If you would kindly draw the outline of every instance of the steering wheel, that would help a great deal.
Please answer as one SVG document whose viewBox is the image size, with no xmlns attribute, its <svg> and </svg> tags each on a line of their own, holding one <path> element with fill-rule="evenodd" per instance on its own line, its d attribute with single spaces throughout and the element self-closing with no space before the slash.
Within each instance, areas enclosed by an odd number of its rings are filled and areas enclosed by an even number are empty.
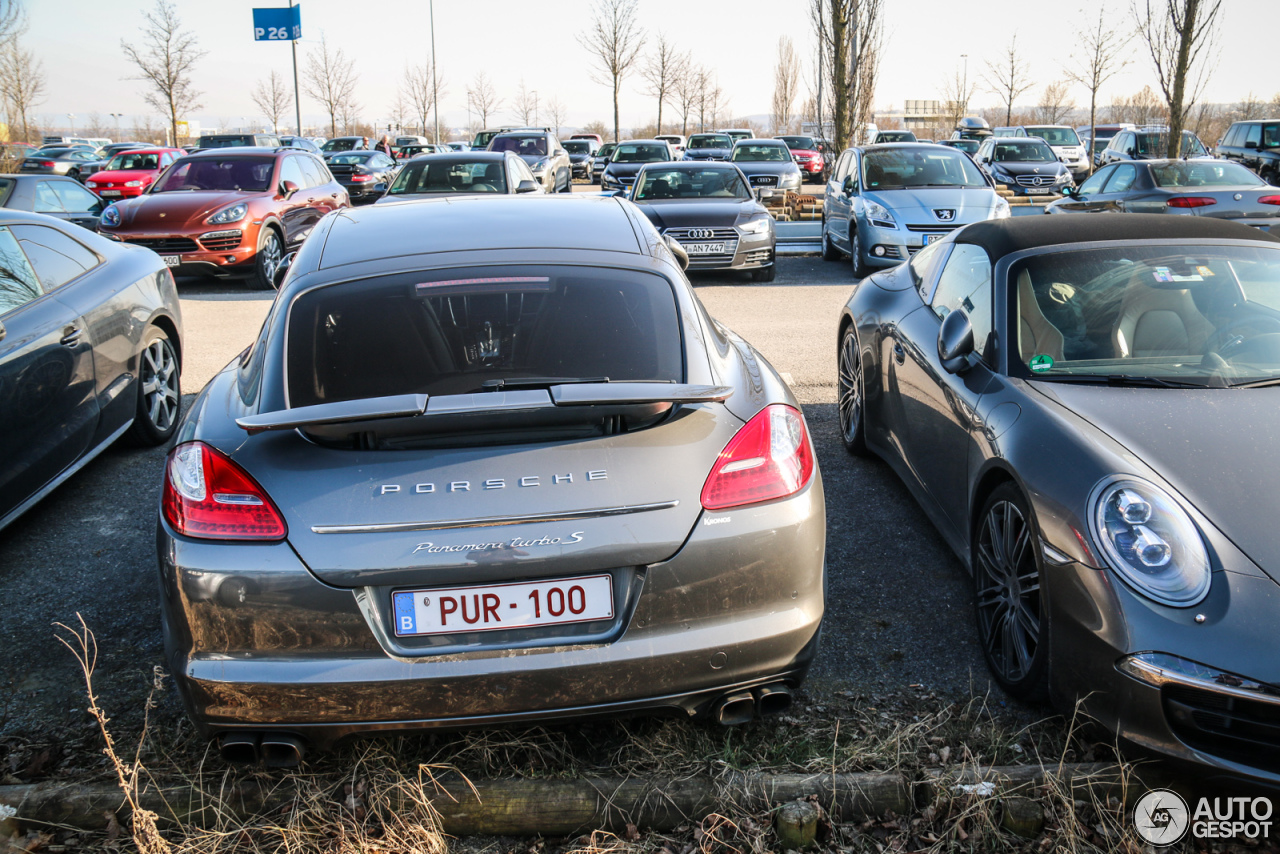
<svg viewBox="0 0 1280 854">
<path fill-rule="evenodd" d="M 1259 326 L 1268 327 L 1271 332 L 1280 332 L 1280 319 L 1266 315 L 1253 315 L 1232 321 L 1212 334 L 1206 343 L 1206 351 L 1216 353 L 1224 359 L 1247 339 L 1234 333 L 1238 329 Z"/>
</svg>

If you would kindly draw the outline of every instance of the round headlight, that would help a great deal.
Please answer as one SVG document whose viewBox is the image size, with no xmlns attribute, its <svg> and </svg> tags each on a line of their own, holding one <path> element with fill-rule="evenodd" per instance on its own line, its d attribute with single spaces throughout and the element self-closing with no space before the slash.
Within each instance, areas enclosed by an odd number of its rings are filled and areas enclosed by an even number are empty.
<svg viewBox="0 0 1280 854">
<path fill-rule="evenodd" d="M 1103 483 L 1095 493 L 1092 521 L 1094 539 L 1100 544 L 1103 557 L 1122 579 L 1143 595 L 1159 603 L 1176 607 L 1187 607 L 1197 604 L 1208 594 L 1212 569 L 1202 538 L 1188 515 L 1176 501 L 1159 487 L 1135 478 L 1117 478 Z"/>
</svg>

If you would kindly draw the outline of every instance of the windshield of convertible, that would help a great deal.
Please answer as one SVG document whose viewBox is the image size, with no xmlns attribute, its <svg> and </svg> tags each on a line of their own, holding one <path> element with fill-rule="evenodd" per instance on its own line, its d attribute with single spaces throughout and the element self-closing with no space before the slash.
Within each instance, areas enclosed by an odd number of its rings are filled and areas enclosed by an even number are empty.
<svg viewBox="0 0 1280 854">
<path fill-rule="evenodd" d="M 1010 272 L 1011 306 L 1017 329 L 1013 374 L 1035 379 L 1133 383 L 1135 377 L 1159 385 L 1222 387 L 1280 376 L 1280 249 L 1260 247 L 1193 246 L 1122 246 L 1036 255 L 1014 265 Z"/>
<path fill-rule="evenodd" d="M 970 158 L 957 151 L 913 146 L 908 148 L 879 149 L 867 151 L 863 158 L 864 188 L 875 191 L 927 187 L 987 187 L 986 183 L 981 173 Z"/>
<path fill-rule="evenodd" d="M 683 382 L 683 358 L 675 299 L 669 283 L 661 276 L 633 271 L 584 267 L 523 266 L 440 269 L 320 287 L 297 297 L 290 310 L 287 346 L 288 391 L 291 406 L 405 394 L 456 395 L 486 392 L 498 381 L 608 377 L 610 381 Z"/>
<path fill-rule="evenodd" d="M 651 167 L 646 169 L 638 180 L 632 201 L 648 201 L 668 199 L 720 199 L 743 200 L 750 199 L 752 195 L 734 168 L 655 168 Z"/>
<path fill-rule="evenodd" d="M 479 162 L 470 162 L 463 160 L 429 158 L 412 161 L 405 166 L 389 190 L 389 195 L 484 193 L 507 193 L 507 185 L 503 162 L 490 160 Z"/>
<path fill-rule="evenodd" d="M 262 192 L 268 189 L 276 160 L 272 157 L 227 156 L 214 157 L 189 158 L 178 162 L 150 189 L 152 193 L 205 190 Z"/>
</svg>

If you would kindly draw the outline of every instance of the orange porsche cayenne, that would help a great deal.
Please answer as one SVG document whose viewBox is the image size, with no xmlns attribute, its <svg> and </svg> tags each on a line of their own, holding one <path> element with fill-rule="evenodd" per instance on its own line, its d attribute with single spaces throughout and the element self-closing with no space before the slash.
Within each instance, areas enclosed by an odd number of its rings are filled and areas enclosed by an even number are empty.
<svg viewBox="0 0 1280 854">
<path fill-rule="evenodd" d="M 251 289 L 270 289 L 276 269 L 284 255 L 301 244 L 324 214 L 349 206 L 349 196 L 319 158 L 297 148 L 241 148 L 201 150 L 176 161 L 140 196 L 115 202 L 101 214 L 100 232 L 110 238 L 150 248 L 177 274 L 244 278 Z"/>
</svg>

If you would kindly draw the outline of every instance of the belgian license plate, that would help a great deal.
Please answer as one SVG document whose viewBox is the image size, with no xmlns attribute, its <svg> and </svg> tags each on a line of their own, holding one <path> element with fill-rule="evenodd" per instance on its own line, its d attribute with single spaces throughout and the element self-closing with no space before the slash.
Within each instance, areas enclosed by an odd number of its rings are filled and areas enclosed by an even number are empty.
<svg viewBox="0 0 1280 854">
<path fill-rule="evenodd" d="M 181 257 L 176 255 L 164 255 L 160 257 L 167 267 L 176 267 L 180 265 L 181 261 Z"/>
<path fill-rule="evenodd" d="M 1052 188 L 1042 187 L 1030 187 L 1025 189 L 1028 194 L 1048 194 L 1053 192 Z"/>
<path fill-rule="evenodd" d="M 547 581 L 528 582 L 396 592 L 392 594 L 392 607 L 396 636 L 421 636 L 531 627 L 608 620 L 614 616 L 611 576 L 606 574 Z"/>
<path fill-rule="evenodd" d="M 692 255 L 724 254 L 725 250 L 725 243 L 688 243 L 690 244 L 682 244 L 687 254 Z"/>
<path fill-rule="evenodd" d="M 104 198 L 113 197 L 120 197 L 123 193 L 119 190 L 103 190 L 99 191 L 99 195 Z"/>
<path fill-rule="evenodd" d="M 947 235 L 944 233 L 934 233 L 930 234 L 925 234 L 924 239 L 924 245 L 929 245 L 940 240 Z"/>
</svg>

